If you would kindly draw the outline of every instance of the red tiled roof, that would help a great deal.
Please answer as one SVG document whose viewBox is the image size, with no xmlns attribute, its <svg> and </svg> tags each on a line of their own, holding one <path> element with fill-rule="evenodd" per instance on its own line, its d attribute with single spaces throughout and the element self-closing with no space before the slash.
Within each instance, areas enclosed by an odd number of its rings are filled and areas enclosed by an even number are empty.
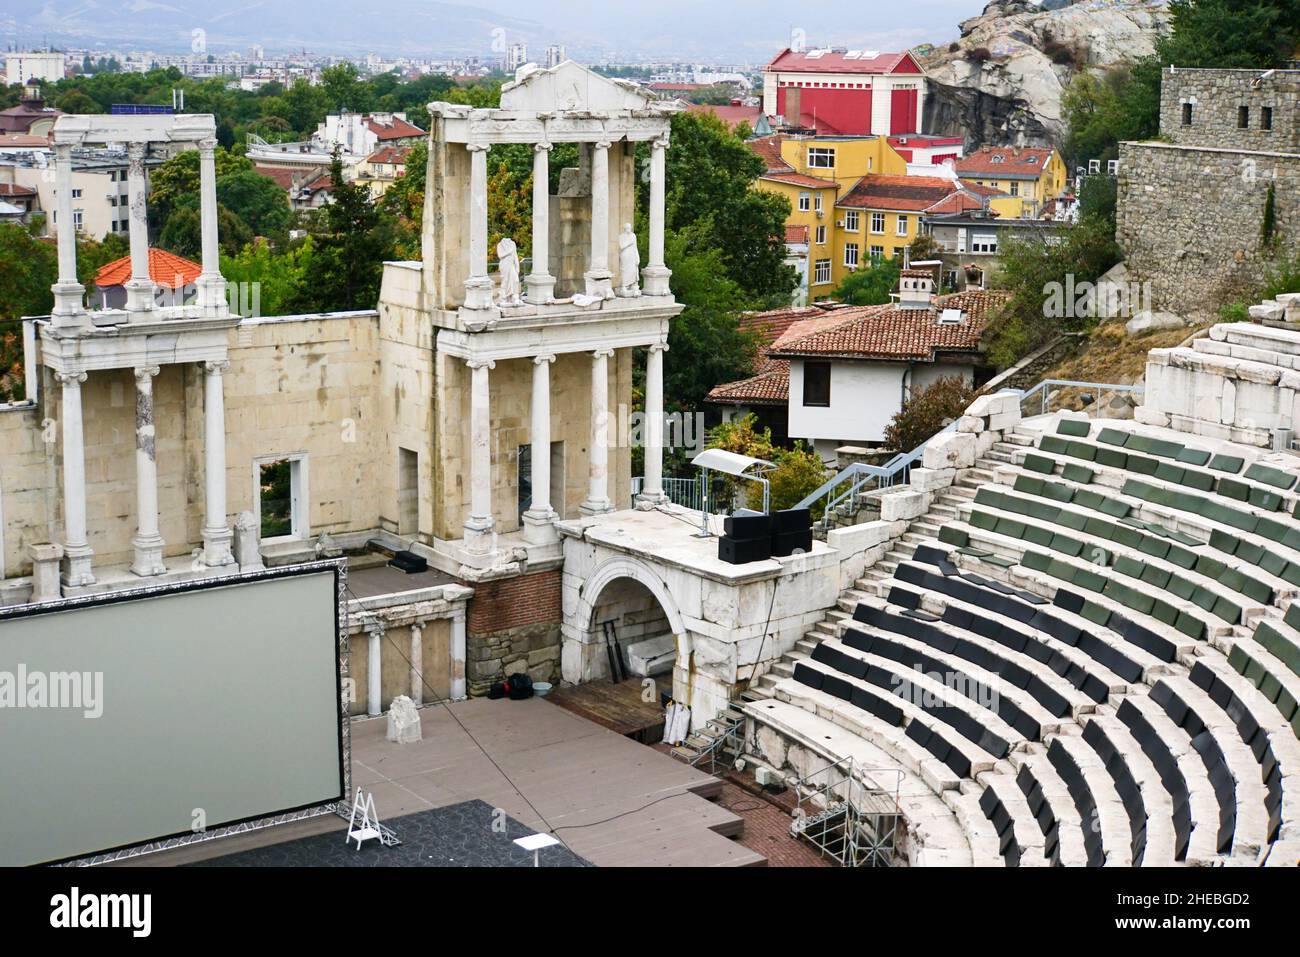
<svg viewBox="0 0 1300 957">
<path fill-rule="evenodd" d="M 700 89 L 705 88 L 705 84 L 687 83 L 652 82 L 648 86 L 649 89 L 657 91 L 694 91 Z"/>
<path fill-rule="evenodd" d="M 295 171 L 291 169 L 260 165 L 254 164 L 254 171 L 274 181 L 283 189 L 287 191 L 292 188 L 295 176 Z"/>
<path fill-rule="evenodd" d="M 879 53 L 872 58 L 862 57 L 850 58 L 844 53 L 834 53 L 827 51 L 794 52 L 787 48 L 780 53 L 764 68 L 764 72 L 859 74 L 888 74 L 894 72 L 901 66 L 910 68 L 907 72 L 920 72 L 910 53 Z"/>
<path fill-rule="evenodd" d="M 961 191 L 957 191 L 950 194 L 924 210 L 925 213 L 933 215 L 952 215 L 984 209 L 984 201 L 980 198 Z"/>
<path fill-rule="evenodd" d="M 881 174 L 867 174 L 835 205 L 851 207 L 923 212 L 958 189 L 952 180 L 941 177 L 916 176 Z"/>
<path fill-rule="evenodd" d="M 747 144 L 752 151 L 766 163 L 766 168 L 769 172 L 778 171 L 786 172 L 794 170 L 783 158 L 781 154 L 781 143 L 787 138 L 780 134 L 773 134 L 769 136 L 749 140 Z"/>
<path fill-rule="evenodd" d="M 768 360 L 763 368 L 754 376 L 714 387 L 706 396 L 706 401 L 723 404 L 768 405 L 784 405 L 788 403 L 789 391 L 789 361 L 783 360 Z"/>
<path fill-rule="evenodd" d="M 0 197 L 28 197 L 37 195 L 37 189 L 16 184 L 0 183 Z"/>
<path fill-rule="evenodd" d="M 894 304 L 849 308 L 830 314 L 836 321 L 808 332 L 801 329 L 791 330 L 769 351 L 772 359 L 807 356 L 933 362 L 939 352 L 973 352 L 978 350 L 983 329 L 993 308 L 1005 301 L 1006 293 L 981 290 L 940 297 L 932 309 L 900 309 Z M 963 313 L 962 322 L 944 325 L 938 321 L 941 309 L 957 309 Z"/>
<path fill-rule="evenodd" d="M 785 229 L 784 242 L 788 244 L 797 244 L 801 243 L 806 244 L 809 242 L 809 228 L 807 225 L 799 226 L 786 225 Z"/>
<path fill-rule="evenodd" d="M 155 284 L 171 289 L 181 288 L 195 281 L 202 271 L 202 267 L 198 264 L 161 249 L 149 248 L 149 275 Z M 131 277 L 131 260 L 129 255 L 103 266 L 96 274 L 95 284 L 101 288 L 124 285 Z"/>
<path fill-rule="evenodd" d="M 729 127 L 734 129 L 737 125 L 743 122 L 753 128 L 762 114 L 762 107 L 754 106 L 687 104 L 687 112 L 709 113 L 717 117 Z"/>
<path fill-rule="evenodd" d="M 833 180 L 825 179 L 789 170 L 791 171 L 770 171 L 759 178 L 768 180 L 811 189 L 838 189 L 838 184 Z"/>
<path fill-rule="evenodd" d="M 39 136 L 22 133 L 5 133 L 0 135 L 0 147 L 15 148 L 26 148 L 41 149 L 49 147 L 50 141 L 49 136 Z"/>
<path fill-rule="evenodd" d="M 366 160 L 372 164 L 403 165 L 411 151 L 412 147 L 384 146 L 375 150 Z"/>
<path fill-rule="evenodd" d="M 994 147 L 984 146 L 975 152 L 955 162 L 956 169 L 961 176 L 988 176 L 1003 179 L 1035 179 L 1039 177 L 1053 152 L 1052 148 L 1008 147 Z"/>
<path fill-rule="evenodd" d="M 377 136 L 381 142 L 396 139 L 418 137 L 426 135 L 425 131 L 394 115 L 388 124 L 383 124 L 371 117 L 366 118 L 367 125 Z"/>
</svg>

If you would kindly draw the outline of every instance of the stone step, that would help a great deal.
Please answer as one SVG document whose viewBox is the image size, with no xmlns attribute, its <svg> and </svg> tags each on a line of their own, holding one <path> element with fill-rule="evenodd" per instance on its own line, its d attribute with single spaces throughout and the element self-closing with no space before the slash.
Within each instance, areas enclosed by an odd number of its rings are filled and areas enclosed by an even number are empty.
<svg viewBox="0 0 1300 957">
<path fill-rule="evenodd" d="M 795 650 L 799 651 L 806 654 L 812 654 L 818 641 L 812 639 L 804 638 L 797 641 L 795 645 Z"/>
</svg>

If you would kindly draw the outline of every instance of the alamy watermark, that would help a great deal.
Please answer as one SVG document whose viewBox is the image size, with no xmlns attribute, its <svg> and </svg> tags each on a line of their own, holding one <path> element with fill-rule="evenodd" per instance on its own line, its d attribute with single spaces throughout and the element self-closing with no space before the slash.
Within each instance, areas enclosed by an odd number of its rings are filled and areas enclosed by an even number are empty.
<svg viewBox="0 0 1300 957">
<path fill-rule="evenodd" d="M 1043 288 L 1043 315 L 1051 319 L 1129 319 L 1141 312 L 1154 309 L 1150 282 L 1135 282 L 1123 283 L 1104 280 L 1098 282 L 1086 281 L 1076 282 L 1074 274 L 1066 274 L 1065 282 L 1047 282 Z"/>
<path fill-rule="evenodd" d="M 999 695 L 996 689 L 959 672 L 926 672 L 919 663 L 912 666 L 914 674 L 942 687 L 954 695 L 966 698 L 983 708 L 997 711 Z M 951 700 L 930 689 L 928 684 L 923 685 L 900 674 L 892 674 L 890 679 L 893 686 L 892 694 L 921 708 L 928 709 L 951 705 Z"/>
<path fill-rule="evenodd" d="M 81 710 L 86 718 L 99 718 L 103 712 L 103 672 L 59 672 L 29 671 L 24 663 L 19 663 L 15 672 L 0 671 L 0 709 L 38 709 Z"/>
</svg>

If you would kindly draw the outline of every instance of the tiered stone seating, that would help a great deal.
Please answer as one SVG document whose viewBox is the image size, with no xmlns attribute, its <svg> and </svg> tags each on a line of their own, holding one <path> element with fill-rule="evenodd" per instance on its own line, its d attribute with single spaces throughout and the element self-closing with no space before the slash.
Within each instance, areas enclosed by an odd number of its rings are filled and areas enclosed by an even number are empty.
<svg viewBox="0 0 1300 957">
<path fill-rule="evenodd" d="M 858 717 L 865 734 L 939 791 L 968 837 L 972 861 L 1022 866 L 1214 864 L 1224 859 L 1263 864 L 1273 846 L 1292 848 L 1300 836 L 1300 473 L 1281 456 L 1133 422 L 1097 424 L 1067 416 L 1045 418 L 990 449 L 971 471 L 980 478 L 969 493 L 957 488 L 847 595 L 816 634 L 810 657 L 799 656 L 791 677 L 770 679 L 776 698 L 796 702 L 808 695 L 829 694 Z M 933 694 L 930 707 L 915 696 Z"/>
</svg>

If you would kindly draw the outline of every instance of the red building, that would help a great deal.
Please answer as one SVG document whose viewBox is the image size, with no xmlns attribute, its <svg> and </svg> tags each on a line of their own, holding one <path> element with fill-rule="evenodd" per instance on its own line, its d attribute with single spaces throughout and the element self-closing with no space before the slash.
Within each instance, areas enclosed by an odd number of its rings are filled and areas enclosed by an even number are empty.
<svg viewBox="0 0 1300 957">
<path fill-rule="evenodd" d="M 883 53 L 876 51 L 836 50 L 794 51 L 786 48 L 764 68 L 764 113 L 783 117 L 788 125 L 813 126 L 823 134 L 871 134 L 888 136 L 921 132 L 927 77 L 910 53 Z"/>
</svg>

